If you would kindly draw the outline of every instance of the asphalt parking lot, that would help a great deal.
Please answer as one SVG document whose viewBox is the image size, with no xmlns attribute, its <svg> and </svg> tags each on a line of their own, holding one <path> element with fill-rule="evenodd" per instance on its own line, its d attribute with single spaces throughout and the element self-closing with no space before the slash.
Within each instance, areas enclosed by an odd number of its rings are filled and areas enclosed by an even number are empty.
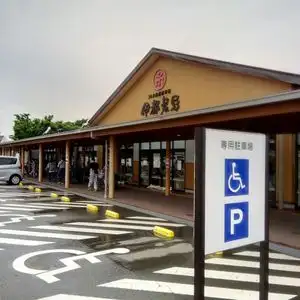
<svg viewBox="0 0 300 300">
<path fill-rule="evenodd" d="M 58 299 L 91 300 L 112 299 L 126 300 L 133 299 L 193 299 L 193 250 L 192 243 L 193 233 L 192 228 L 187 225 L 105 203 L 82 198 L 71 194 L 63 194 L 51 189 L 44 189 L 40 192 L 31 191 L 26 187 L 13 187 L 2 185 L 0 189 L 0 258 L 2 267 L 0 273 L 0 300 L 39 299 L 49 300 Z M 207 299 L 258 299 L 258 263 L 259 259 L 257 249 L 253 246 L 242 250 L 227 257 L 213 257 L 206 260 L 206 291 Z M 270 277 L 271 289 L 269 299 L 298 299 L 300 283 L 300 259 L 272 251 L 270 251 Z M 155 226 L 163 227 L 174 232 L 175 238 L 168 238 L 152 234 Z M 93 213 L 87 212 L 87 204 L 97 207 L 99 212 Z M 107 217 L 107 210 L 119 214 L 119 218 Z M 59 193 L 57 198 L 51 197 L 51 193 Z M 61 200 L 62 196 L 68 197 L 67 202 Z"/>
</svg>

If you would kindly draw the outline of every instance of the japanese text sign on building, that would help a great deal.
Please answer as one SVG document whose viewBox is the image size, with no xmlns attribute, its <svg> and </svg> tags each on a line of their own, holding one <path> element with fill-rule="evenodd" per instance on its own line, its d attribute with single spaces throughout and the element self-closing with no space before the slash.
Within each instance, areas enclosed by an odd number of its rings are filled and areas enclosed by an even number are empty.
<svg viewBox="0 0 300 300">
<path fill-rule="evenodd" d="M 210 129 L 205 129 L 205 233 L 205 253 L 208 254 L 235 248 L 262 241 L 264 240 L 265 212 L 265 179 L 266 136 L 262 134 L 258 134 L 230 131 Z"/>
<path fill-rule="evenodd" d="M 170 112 L 178 112 L 180 109 L 180 96 L 176 94 L 173 94 L 171 89 L 167 89 L 165 88 L 167 81 L 167 74 L 165 70 L 158 69 L 155 73 L 153 78 L 153 82 L 154 92 L 148 95 L 148 101 L 144 102 L 142 106 L 141 113 L 142 116 L 147 117 L 151 115 L 153 116 L 158 115 L 162 115 L 166 114 Z"/>
</svg>

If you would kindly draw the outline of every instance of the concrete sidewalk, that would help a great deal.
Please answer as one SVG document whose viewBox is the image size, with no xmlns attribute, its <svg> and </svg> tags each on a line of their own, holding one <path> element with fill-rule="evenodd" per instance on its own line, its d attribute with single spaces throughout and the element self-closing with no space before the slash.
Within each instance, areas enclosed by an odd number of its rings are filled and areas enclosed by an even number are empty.
<svg viewBox="0 0 300 300">
<path fill-rule="evenodd" d="M 150 211 L 156 215 L 166 215 L 183 221 L 188 225 L 193 226 L 193 195 L 172 195 L 168 197 L 159 192 L 135 187 L 125 187 L 115 191 L 115 200 L 110 200 L 117 205 Z M 270 241 L 282 245 L 300 250 L 300 214 L 290 211 L 271 209 L 270 212 Z M 103 191 L 94 192 L 92 191 L 88 191 L 86 185 L 71 185 L 70 189 L 66 190 L 62 185 L 52 183 L 44 182 L 45 186 L 76 194 L 80 196 L 105 201 Z M 36 184 L 38 182 L 27 178 L 26 180 Z"/>
</svg>

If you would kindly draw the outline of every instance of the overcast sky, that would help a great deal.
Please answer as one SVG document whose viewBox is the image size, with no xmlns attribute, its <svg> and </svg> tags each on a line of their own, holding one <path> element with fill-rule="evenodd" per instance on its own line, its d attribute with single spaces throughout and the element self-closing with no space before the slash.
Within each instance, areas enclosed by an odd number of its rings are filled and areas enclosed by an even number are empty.
<svg viewBox="0 0 300 300">
<path fill-rule="evenodd" d="M 299 0 L 171 0 L 49 0 L 0 0 L 0 132 L 8 135 L 12 133 L 13 114 L 27 112 L 34 116 L 42 117 L 46 114 L 54 114 L 57 119 L 71 120 L 84 117 L 90 118 L 151 47 L 163 48 L 197 55 L 292 72 L 300 74 L 300 41 L 298 37 L 300 4 Z"/>
</svg>

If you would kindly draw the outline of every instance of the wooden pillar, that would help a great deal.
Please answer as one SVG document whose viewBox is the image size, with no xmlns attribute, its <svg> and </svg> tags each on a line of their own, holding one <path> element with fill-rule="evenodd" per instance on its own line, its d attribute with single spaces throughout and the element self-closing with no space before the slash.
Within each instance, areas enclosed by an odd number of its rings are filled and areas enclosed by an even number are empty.
<svg viewBox="0 0 300 300">
<path fill-rule="evenodd" d="M 66 141 L 65 150 L 65 187 L 66 189 L 70 188 L 70 141 Z"/>
<path fill-rule="evenodd" d="M 284 173 L 284 167 L 283 169 L 284 159 L 283 146 L 284 142 L 282 134 L 278 134 L 276 137 L 276 200 L 278 203 L 278 208 L 282 210 L 284 205 L 283 200 L 283 183 L 284 177 L 283 179 Z"/>
<path fill-rule="evenodd" d="M 38 177 L 38 181 L 41 182 L 42 182 L 43 178 L 43 148 L 42 144 L 39 144 L 39 164 Z"/>
<path fill-rule="evenodd" d="M 21 147 L 20 152 L 20 156 L 21 168 L 22 176 L 24 176 L 25 164 L 25 154 L 24 147 Z"/>
<path fill-rule="evenodd" d="M 166 141 L 166 160 L 165 165 L 166 163 L 165 176 L 165 196 L 170 196 L 171 183 L 170 180 L 170 164 L 171 156 L 170 141 Z"/>
<path fill-rule="evenodd" d="M 295 182 L 294 177 L 295 179 L 295 140 L 293 134 L 281 134 L 276 136 L 276 199 L 278 203 L 278 209 L 284 209 L 284 202 L 288 202 L 294 204 L 296 200 L 294 194 Z"/>
<path fill-rule="evenodd" d="M 104 166 L 105 166 L 104 173 L 105 171 L 104 176 L 104 185 L 105 183 L 104 192 L 104 198 L 107 198 L 108 196 L 108 160 L 109 162 L 108 157 L 109 153 L 108 152 L 108 142 L 109 141 L 105 140 L 105 159 Z"/>
<path fill-rule="evenodd" d="M 116 159 L 115 153 L 116 149 L 115 144 L 115 138 L 114 136 L 110 136 L 109 139 L 109 169 L 108 191 L 108 197 L 109 199 L 113 199 L 115 196 L 115 171 L 115 157 Z"/>
</svg>

